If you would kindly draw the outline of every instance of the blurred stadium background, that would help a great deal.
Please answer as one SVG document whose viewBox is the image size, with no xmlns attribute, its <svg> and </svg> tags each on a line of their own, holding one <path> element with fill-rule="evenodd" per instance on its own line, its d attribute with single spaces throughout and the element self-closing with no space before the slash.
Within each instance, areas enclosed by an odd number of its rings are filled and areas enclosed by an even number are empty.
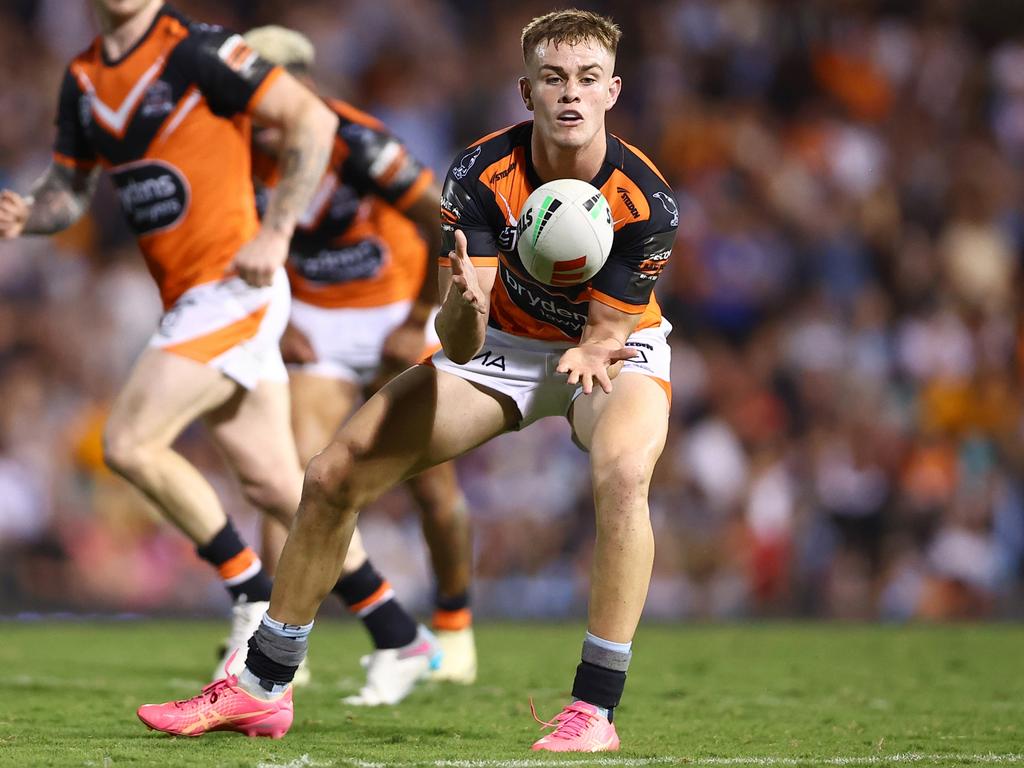
<svg viewBox="0 0 1024 768">
<path fill-rule="evenodd" d="M 681 219 L 675 254 L 657 292 L 675 326 L 672 430 L 650 499 L 658 550 L 647 616 L 668 618 L 812 616 L 851 619 L 1020 618 L 1024 613 L 1024 342 L 1017 310 L 1024 223 L 1019 169 L 1024 159 L 1024 15 L 1014 0 L 613 0 L 579 4 L 612 14 L 626 31 L 618 63 L 625 91 L 610 120 L 613 130 L 649 152 L 677 191 Z M 61 611 L 213 614 L 227 610 L 223 591 L 180 536 L 150 513 L 139 496 L 103 469 L 99 437 L 107 406 L 152 329 L 159 309 L 156 294 L 105 182 L 89 217 L 63 236 L 0 245 L 0 614 Z M 435 171 L 443 172 L 456 150 L 484 133 L 528 117 L 516 94 L 521 24 L 552 3 L 485 0 L 183 0 L 175 5 L 195 17 L 241 29 L 271 21 L 301 29 L 318 44 L 317 76 L 326 94 L 341 96 L 385 120 Z M 569 443 L 565 422 L 549 419 L 465 457 L 459 469 L 475 515 L 478 616 L 578 617 L 584 610 L 593 522 L 586 458 Z M 25 190 L 47 162 L 63 65 L 95 34 L 87 0 L 3 0 L 0 9 L 0 185 Z M 417 522 L 407 497 L 395 492 L 363 518 L 370 553 L 409 604 L 427 607 L 432 588 Z M 181 447 L 211 478 L 250 538 L 257 528 L 199 427 L 182 436 Z"/>
</svg>

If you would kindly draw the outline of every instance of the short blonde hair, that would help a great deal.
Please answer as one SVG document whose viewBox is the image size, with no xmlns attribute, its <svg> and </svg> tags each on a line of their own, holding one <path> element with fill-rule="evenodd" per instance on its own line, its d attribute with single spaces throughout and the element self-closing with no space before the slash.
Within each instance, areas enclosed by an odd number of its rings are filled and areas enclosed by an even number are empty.
<svg viewBox="0 0 1024 768">
<path fill-rule="evenodd" d="M 524 60 L 528 62 L 530 54 L 543 42 L 547 41 L 557 46 L 561 44 L 574 45 L 592 39 L 605 48 L 614 56 L 622 33 L 620 27 L 610 18 L 593 12 L 576 9 L 565 9 L 548 13 L 533 19 L 523 29 L 521 38 L 523 50 Z"/>
<path fill-rule="evenodd" d="M 315 49 L 309 38 L 297 31 L 279 25 L 270 25 L 252 29 L 243 35 L 246 43 L 256 51 L 260 56 L 274 64 L 296 69 L 307 70 L 312 66 L 315 58 Z"/>
</svg>

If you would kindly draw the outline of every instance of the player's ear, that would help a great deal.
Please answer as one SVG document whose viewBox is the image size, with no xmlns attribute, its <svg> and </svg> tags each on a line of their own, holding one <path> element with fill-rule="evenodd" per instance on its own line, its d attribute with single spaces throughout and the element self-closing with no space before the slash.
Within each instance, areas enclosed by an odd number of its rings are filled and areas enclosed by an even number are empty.
<svg viewBox="0 0 1024 768">
<path fill-rule="evenodd" d="M 532 90 L 532 86 L 528 78 L 524 76 L 519 79 L 519 85 L 521 96 L 526 107 L 529 111 L 533 112 Z"/>
<path fill-rule="evenodd" d="M 609 84 L 606 110 L 611 109 L 616 103 L 621 91 L 621 78 L 618 76 L 613 76 Z"/>
</svg>

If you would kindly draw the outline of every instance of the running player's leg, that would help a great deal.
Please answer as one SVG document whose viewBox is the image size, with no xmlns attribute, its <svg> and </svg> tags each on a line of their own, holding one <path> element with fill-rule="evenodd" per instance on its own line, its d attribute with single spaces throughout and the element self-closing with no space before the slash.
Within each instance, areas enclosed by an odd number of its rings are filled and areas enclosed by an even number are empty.
<svg viewBox="0 0 1024 768">
<path fill-rule="evenodd" d="M 353 536 L 340 577 L 333 590 L 352 614 L 360 619 L 369 634 L 375 650 L 366 660 L 368 679 L 358 695 L 349 698 L 349 703 L 371 705 L 396 703 L 405 697 L 435 659 L 437 651 L 433 642 L 426 653 L 408 655 L 396 651 L 416 644 L 420 633 L 416 621 L 398 601 L 390 584 L 373 566 L 369 560 L 357 529 Z M 340 375 L 324 375 L 297 370 L 290 377 L 292 397 L 292 421 L 303 466 L 326 445 L 351 411 L 361 393 L 357 383 Z"/>
<path fill-rule="evenodd" d="M 141 356 L 113 406 L 104 432 L 104 451 L 107 464 L 151 499 L 164 515 L 196 544 L 198 553 L 218 570 L 234 600 L 265 601 L 269 598 L 270 583 L 255 553 L 244 545 L 225 513 L 212 487 L 193 466 L 171 447 L 175 439 L 190 422 L 230 400 L 239 389 L 238 385 L 213 368 L 183 357 L 150 347 Z"/>
<path fill-rule="evenodd" d="M 514 426 L 520 415 L 511 398 L 481 389 L 464 380 L 426 366 L 417 366 L 392 381 L 360 408 L 329 445 L 308 463 L 300 508 L 280 561 L 271 607 L 263 624 L 250 642 L 247 669 L 241 680 L 251 689 L 281 690 L 290 680 L 305 651 L 306 638 L 320 604 L 335 582 L 346 554 L 359 509 L 392 486 L 406 478 L 459 455 Z"/>
<path fill-rule="evenodd" d="M 407 484 L 420 509 L 424 535 L 427 542 L 437 583 L 433 627 L 443 652 L 440 668 L 432 674 L 432 679 L 471 684 L 476 680 L 477 664 L 469 599 L 472 573 L 472 545 L 469 511 L 457 480 L 454 463 L 447 462 L 411 478 Z"/>
<path fill-rule="evenodd" d="M 228 401 L 205 415 L 204 420 L 215 443 L 236 475 L 247 501 L 265 514 L 265 519 L 273 519 L 278 527 L 284 530 L 294 516 L 301 493 L 302 474 L 291 431 L 288 385 L 282 381 L 262 380 L 251 391 L 240 388 Z M 233 607 L 232 625 L 221 660 L 214 672 L 214 678 L 224 675 L 225 664 L 231 661 L 229 672 L 236 673 L 241 670 L 245 644 L 268 606 L 268 594 L 257 600 L 236 601 Z"/>
<path fill-rule="evenodd" d="M 573 697 L 610 713 L 620 700 L 631 655 L 631 644 L 646 598 L 654 557 L 654 539 L 649 517 L 648 491 L 653 470 L 663 448 L 667 434 L 669 402 L 661 384 L 651 376 L 635 373 L 623 373 L 614 380 L 614 389 L 609 395 L 598 389 L 592 395 L 577 397 L 570 417 L 577 440 L 590 451 L 596 515 L 597 538 L 592 569 L 588 629 L 573 688 Z"/>
<path fill-rule="evenodd" d="M 360 393 L 358 385 L 351 381 L 308 374 L 300 370 L 290 370 L 289 375 L 289 385 L 291 400 L 291 424 L 301 467 L 305 467 L 311 457 L 328 444 L 335 431 L 352 410 Z M 261 553 L 268 573 L 274 574 L 287 534 L 287 528 L 270 517 L 263 519 Z"/>
</svg>

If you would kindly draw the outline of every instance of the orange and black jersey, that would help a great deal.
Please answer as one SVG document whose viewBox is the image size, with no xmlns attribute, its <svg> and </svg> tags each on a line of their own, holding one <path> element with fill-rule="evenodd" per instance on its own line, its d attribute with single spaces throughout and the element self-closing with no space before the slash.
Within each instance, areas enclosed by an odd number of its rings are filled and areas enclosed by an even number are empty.
<svg viewBox="0 0 1024 768">
<path fill-rule="evenodd" d="M 247 114 L 282 70 L 261 59 L 239 36 L 215 26 L 195 23 L 164 5 L 140 41 L 117 61 L 107 59 L 100 38 L 70 63 L 60 92 L 54 162 L 86 170 L 98 164 L 110 171 L 125 216 L 135 232 L 149 268 L 157 281 L 165 307 L 170 305 L 189 287 L 221 278 L 240 246 L 255 234 L 258 222 L 250 176 L 250 122 Z"/>
<path fill-rule="evenodd" d="M 490 327 L 515 335 L 551 341 L 579 340 L 587 320 L 590 301 L 597 301 L 628 313 L 641 315 L 637 329 L 659 325 L 662 314 L 653 293 L 653 286 L 671 254 L 678 223 L 678 210 L 670 187 L 648 158 L 635 148 L 611 134 L 607 135 L 607 151 L 602 167 L 590 183 L 602 191 L 611 208 L 616 233 L 607 262 L 588 284 L 564 288 L 541 284 L 528 275 L 516 252 L 517 218 L 529 194 L 542 183 L 534 170 L 531 157 L 532 120 L 487 136 L 459 155 L 448 172 L 442 197 L 441 210 L 445 255 L 454 248 L 454 230 L 461 229 L 466 235 L 469 255 L 476 266 L 498 267 L 498 274 L 491 296 Z M 447 266 L 447 257 L 442 255 L 441 264 Z"/>
<path fill-rule="evenodd" d="M 324 308 L 377 306 L 414 298 L 418 293 L 426 273 L 426 246 L 415 225 L 402 214 L 432 181 L 433 176 L 381 122 L 340 100 L 326 102 L 339 118 L 331 160 L 311 204 L 298 223 L 291 243 L 288 270 L 294 297 Z M 275 159 L 259 151 L 256 144 L 253 169 L 257 184 L 257 198 L 261 211 L 265 205 L 267 189 L 276 184 L 278 171 Z"/>
</svg>

